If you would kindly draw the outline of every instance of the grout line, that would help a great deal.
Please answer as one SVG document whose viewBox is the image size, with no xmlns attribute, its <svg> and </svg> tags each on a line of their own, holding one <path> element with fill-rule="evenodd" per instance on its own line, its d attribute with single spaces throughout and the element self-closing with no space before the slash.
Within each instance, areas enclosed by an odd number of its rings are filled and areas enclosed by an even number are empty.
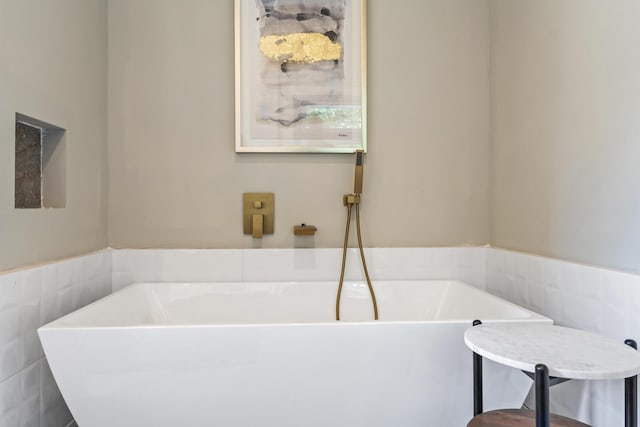
<svg viewBox="0 0 640 427">
<path fill-rule="evenodd" d="M 15 373 L 4 379 L 0 381 L 0 384 L 4 383 L 10 380 L 19 375 L 25 371 L 31 368 L 35 365 L 39 363 L 40 363 L 46 359 L 44 355 L 37 360 L 24 367 Z"/>
</svg>

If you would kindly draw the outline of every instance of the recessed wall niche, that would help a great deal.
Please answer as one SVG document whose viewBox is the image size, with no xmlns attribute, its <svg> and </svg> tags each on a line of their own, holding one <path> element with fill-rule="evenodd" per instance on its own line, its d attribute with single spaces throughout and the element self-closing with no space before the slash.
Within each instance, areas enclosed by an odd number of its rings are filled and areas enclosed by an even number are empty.
<svg viewBox="0 0 640 427">
<path fill-rule="evenodd" d="M 62 128 L 40 120 L 16 112 L 15 127 L 15 208 L 64 208 L 66 204 L 66 130 Z"/>
</svg>

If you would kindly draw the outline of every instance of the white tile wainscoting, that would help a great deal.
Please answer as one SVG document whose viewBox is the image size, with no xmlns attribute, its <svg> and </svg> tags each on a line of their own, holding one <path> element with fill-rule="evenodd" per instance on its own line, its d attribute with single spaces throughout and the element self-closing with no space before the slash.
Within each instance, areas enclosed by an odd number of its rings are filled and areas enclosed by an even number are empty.
<svg viewBox="0 0 640 427">
<path fill-rule="evenodd" d="M 640 276 L 632 274 L 548 258 L 492 248 L 488 248 L 486 256 L 486 287 L 489 292 L 551 318 L 559 325 L 573 327 L 603 334 L 621 342 L 628 338 L 634 339 L 640 343 Z M 551 410 L 560 414 L 576 418 L 595 427 L 624 426 L 624 381 L 570 381 L 551 388 Z"/>
<path fill-rule="evenodd" d="M 75 258 L 21 270 L 0 274 L 0 427 L 63 427 L 72 425 L 72 417 L 62 398 L 44 357 L 36 331 L 38 327 L 111 293 L 112 254 L 110 249 Z"/>
<path fill-rule="evenodd" d="M 288 280 L 309 281 L 338 279 L 342 249 L 163 250 L 110 249 L 84 256 L 0 275 L 0 426 L 66 427 L 71 421 L 71 417 L 58 391 L 41 350 L 36 332 L 37 327 L 131 283 L 143 281 L 165 282 L 178 281 L 192 282 L 221 281 L 231 282 Z M 367 248 L 365 253 L 372 280 L 410 279 L 459 279 L 552 318 L 558 324 L 599 332 L 619 340 L 630 338 L 640 340 L 640 276 L 494 248 L 478 247 L 453 248 Z M 552 388 L 552 403 L 558 412 L 577 417 L 598 427 L 622 425 L 622 382 L 587 382 L 573 381 Z M 357 249 L 349 249 L 346 280 L 364 280 Z"/>
<path fill-rule="evenodd" d="M 237 250 L 134 250 L 113 250 L 113 281 L 114 291 L 134 282 L 170 282 L 175 281 L 200 282 L 311 281 L 339 281 L 342 249 L 259 249 Z M 461 247 L 457 248 L 366 248 L 365 255 L 371 280 L 458 279 L 481 288 L 485 287 L 485 247 Z M 358 249 L 349 248 L 345 280 L 365 280 Z"/>
</svg>

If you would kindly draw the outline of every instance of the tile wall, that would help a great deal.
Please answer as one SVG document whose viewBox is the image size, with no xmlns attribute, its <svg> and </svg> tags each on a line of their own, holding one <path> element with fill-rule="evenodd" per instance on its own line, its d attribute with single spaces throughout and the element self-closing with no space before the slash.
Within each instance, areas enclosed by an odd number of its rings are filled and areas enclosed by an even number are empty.
<svg viewBox="0 0 640 427">
<path fill-rule="evenodd" d="M 113 252 L 113 286 L 115 291 L 135 282 L 154 281 L 164 282 L 179 281 L 192 282 L 221 281 L 316 281 L 339 280 L 342 257 L 342 249 L 269 249 L 231 250 L 117 250 Z M 485 248 L 477 247 L 455 248 L 365 248 L 368 271 L 372 280 L 458 279 L 481 288 L 485 288 Z M 358 249 L 348 249 L 345 280 L 364 280 L 364 274 L 360 262 L 360 255 Z"/>
<path fill-rule="evenodd" d="M 631 274 L 564 261 L 492 248 L 486 252 L 486 289 L 496 295 L 549 317 L 558 325 L 573 327 L 602 334 L 622 342 L 628 338 L 635 339 L 640 345 L 640 275 Z M 622 381 L 571 381 L 551 388 L 551 405 L 552 411 L 579 419 L 594 426 L 604 427 L 624 425 L 624 410 L 623 406 L 624 390 Z"/>
<path fill-rule="evenodd" d="M 254 281 L 293 281 L 338 280 L 342 251 L 337 249 L 252 249 L 248 250 L 108 250 L 72 259 L 0 275 L 0 426 L 66 427 L 73 420 L 58 391 L 39 344 L 36 328 L 131 283 L 144 281 L 227 282 Z M 491 248 L 369 248 L 364 251 L 372 280 L 459 279 L 550 317 L 558 324 L 598 332 L 622 341 L 627 338 L 640 339 L 640 276 L 558 260 Z M 557 412 L 578 418 L 595 426 L 622 425 L 622 381 L 572 381 L 552 388 L 552 405 Z M 356 248 L 348 251 L 346 280 L 365 280 Z"/>
<path fill-rule="evenodd" d="M 111 277 L 112 266 L 111 251 L 103 251 L 80 257 L 22 270 L 0 274 L 0 427 L 64 427 L 72 424 L 72 418 L 57 387 L 43 353 L 36 331 L 38 327 L 79 308 L 110 293 L 112 288 Z"/>
</svg>

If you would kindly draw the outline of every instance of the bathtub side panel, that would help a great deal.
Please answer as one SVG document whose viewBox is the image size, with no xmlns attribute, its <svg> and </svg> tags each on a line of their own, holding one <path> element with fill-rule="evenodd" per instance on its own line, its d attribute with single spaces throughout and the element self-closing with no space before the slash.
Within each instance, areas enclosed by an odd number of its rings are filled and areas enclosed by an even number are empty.
<svg viewBox="0 0 640 427">
<path fill-rule="evenodd" d="M 302 325 L 62 330 L 45 330 L 41 334 L 45 351 L 61 390 L 79 426 L 105 427 L 120 426 L 226 426 L 321 427 L 464 426 L 472 416 L 471 352 L 465 346 L 462 337 L 468 323 L 360 324 L 343 324 Z M 485 408 L 520 407 L 532 382 L 522 373 L 485 361 Z"/>
</svg>

